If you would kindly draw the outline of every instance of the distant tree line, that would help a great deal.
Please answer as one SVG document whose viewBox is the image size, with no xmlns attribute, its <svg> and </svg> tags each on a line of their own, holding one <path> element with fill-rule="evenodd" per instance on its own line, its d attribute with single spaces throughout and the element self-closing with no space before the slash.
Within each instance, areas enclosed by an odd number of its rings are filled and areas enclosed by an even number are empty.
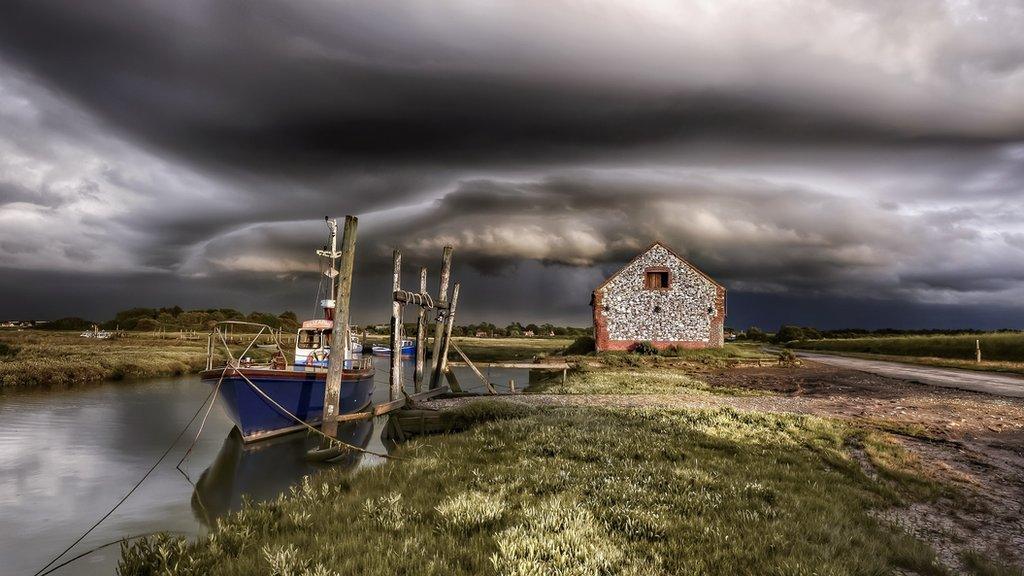
<svg viewBox="0 0 1024 576">
<path fill-rule="evenodd" d="M 513 337 L 574 337 L 592 335 L 592 327 L 581 327 L 557 326 L 547 323 L 538 325 L 531 323 L 525 324 L 514 322 L 503 327 L 487 322 L 482 323 L 453 326 L 452 332 L 454 336 Z M 376 324 L 363 327 L 368 333 L 379 334 L 386 334 L 390 328 L 385 324 Z M 404 326 L 405 334 L 410 337 L 415 335 L 416 323 L 406 322 Z"/>
<path fill-rule="evenodd" d="M 39 327 L 50 330 L 86 330 L 96 325 L 105 330 L 154 331 L 164 330 L 169 331 L 189 330 L 204 331 L 209 329 L 218 322 L 228 320 L 255 322 L 265 324 L 275 329 L 279 328 L 286 332 L 294 332 L 300 324 L 295 312 L 287 311 L 276 315 L 272 313 L 254 311 L 248 314 L 229 308 L 184 310 L 179 306 L 159 308 L 133 308 L 117 312 L 113 319 L 102 322 L 97 322 L 75 317 L 60 318 Z"/>
<path fill-rule="evenodd" d="M 228 320 L 255 322 L 288 332 L 296 331 L 301 323 L 294 312 L 288 311 L 278 314 L 255 311 L 247 314 L 231 308 L 216 308 L 185 310 L 178 306 L 158 308 L 131 308 L 117 312 L 112 319 L 101 322 L 75 317 L 57 319 L 38 327 L 50 330 L 87 330 L 95 326 L 105 330 L 152 331 L 177 331 L 181 330 L 207 331 L 217 322 Z M 489 337 L 543 337 L 547 336 L 574 337 L 592 335 L 592 327 L 556 326 L 550 323 L 540 324 L 514 322 L 502 327 L 489 322 L 453 326 L 453 336 L 475 336 L 479 334 Z M 389 331 L 386 323 L 355 328 L 360 331 L 365 330 L 369 333 L 385 334 Z M 415 336 L 416 324 L 408 322 L 404 325 L 406 336 Z"/>
<path fill-rule="evenodd" d="M 767 333 L 754 326 L 749 327 L 746 331 L 736 334 L 736 340 L 742 340 L 763 342 L 784 343 L 799 340 L 845 339 L 886 336 L 914 336 L 976 334 L 1015 332 L 1019 330 L 1005 328 L 997 330 L 961 329 L 899 329 L 887 328 L 871 330 L 858 328 L 849 328 L 830 330 L 819 330 L 812 327 L 792 325 L 782 325 L 775 333 Z"/>
</svg>

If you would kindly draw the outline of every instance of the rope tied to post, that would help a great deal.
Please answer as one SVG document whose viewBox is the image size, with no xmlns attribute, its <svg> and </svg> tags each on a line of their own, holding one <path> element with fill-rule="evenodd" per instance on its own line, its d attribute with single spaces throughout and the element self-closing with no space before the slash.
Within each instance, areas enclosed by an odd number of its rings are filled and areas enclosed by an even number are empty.
<svg viewBox="0 0 1024 576">
<path fill-rule="evenodd" d="M 408 303 L 425 308 L 434 308 L 435 306 L 432 296 L 428 293 L 418 292 L 420 293 L 412 293 L 408 293 Z"/>
</svg>

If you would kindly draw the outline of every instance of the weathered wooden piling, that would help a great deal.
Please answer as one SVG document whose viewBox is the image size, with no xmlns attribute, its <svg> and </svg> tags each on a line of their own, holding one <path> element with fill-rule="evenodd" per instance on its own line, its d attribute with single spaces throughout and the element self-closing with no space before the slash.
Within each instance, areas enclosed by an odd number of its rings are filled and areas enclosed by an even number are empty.
<svg viewBox="0 0 1024 576">
<path fill-rule="evenodd" d="M 403 327 L 402 320 L 402 303 L 392 297 L 392 316 L 390 330 L 390 337 L 391 359 L 389 381 L 389 401 L 397 401 L 402 396 L 401 336 Z M 396 249 L 393 253 L 393 295 L 401 290 L 401 252 Z"/>
<path fill-rule="evenodd" d="M 419 312 L 417 322 L 414 379 L 414 389 L 415 393 L 421 392 L 424 374 L 424 365 L 426 342 L 426 331 L 428 308 L 421 305 Z M 424 295 L 427 291 L 427 267 L 422 267 L 420 271 L 420 293 Z"/>
<path fill-rule="evenodd" d="M 435 352 L 434 360 L 435 366 L 431 382 L 431 389 L 437 388 L 440 384 L 440 379 L 441 375 L 446 373 L 447 369 L 447 359 L 450 343 L 451 334 L 456 312 L 459 292 L 459 283 L 456 283 L 453 288 L 449 308 L 445 316 L 443 326 L 440 334 L 438 338 L 440 345 L 435 344 Z M 460 392 L 457 381 L 451 381 L 452 386 L 452 390 Z"/>
<path fill-rule="evenodd" d="M 449 301 L 447 293 L 450 280 L 450 270 L 453 250 L 453 246 L 445 246 L 443 250 L 440 273 L 438 297 L 438 303 L 448 303 Z M 432 352 L 436 364 L 440 354 L 442 345 L 442 336 L 445 328 L 442 320 L 442 316 L 439 312 L 435 321 L 433 349 Z M 441 370 L 435 370 L 431 378 L 429 389 L 434 389 L 440 386 Z M 450 309 L 453 313 L 454 305 L 451 304 Z"/>
<path fill-rule="evenodd" d="M 322 431 L 326 436 L 333 437 L 337 435 L 337 408 L 339 404 L 342 378 L 345 360 L 350 357 L 348 327 L 350 312 L 350 299 L 353 273 L 357 223 L 357 218 L 353 216 L 346 216 L 342 239 L 341 259 L 335 294 L 336 299 L 331 345 L 325 389 L 325 394 L 322 421 Z M 335 251 L 334 245 L 331 252 Z"/>
</svg>

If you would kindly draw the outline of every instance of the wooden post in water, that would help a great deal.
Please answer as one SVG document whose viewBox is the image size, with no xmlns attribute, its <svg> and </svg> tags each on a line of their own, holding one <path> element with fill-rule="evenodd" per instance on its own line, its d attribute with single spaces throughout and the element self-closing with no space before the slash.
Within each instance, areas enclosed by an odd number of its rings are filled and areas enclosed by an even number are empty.
<svg viewBox="0 0 1024 576">
<path fill-rule="evenodd" d="M 424 365 L 426 342 L 427 308 L 421 305 L 419 312 L 417 324 L 414 378 L 414 392 L 418 393 L 422 391 L 422 387 L 424 372 Z M 427 267 L 422 267 L 420 271 L 420 293 L 425 294 L 427 290 Z"/>
<path fill-rule="evenodd" d="M 392 298 L 392 316 L 390 330 L 390 337 L 391 359 L 389 379 L 389 400 L 394 401 L 400 398 L 403 389 L 402 380 L 401 353 L 402 315 L 402 304 Z M 401 289 L 401 252 L 396 249 L 393 254 L 393 294 Z"/>
<path fill-rule="evenodd" d="M 430 389 L 436 389 L 440 384 L 440 377 L 447 371 L 447 358 L 450 342 L 450 337 L 454 321 L 459 291 L 459 284 L 456 282 L 453 289 L 449 308 L 448 308 L 442 330 L 438 340 L 441 344 L 438 347 L 435 342 L 435 348 L 441 348 L 435 354 L 434 360 L 435 366 L 431 383 Z M 461 392 L 456 381 L 450 380 L 454 391 Z"/>
<path fill-rule="evenodd" d="M 448 300 L 448 287 L 450 279 L 450 271 L 453 248 L 452 246 L 445 246 L 443 250 L 438 297 L 438 302 L 444 302 Z M 432 351 L 435 365 L 440 365 L 438 361 L 444 329 L 444 326 L 439 317 L 435 323 L 433 349 Z M 440 386 L 442 372 L 435 370 L 431 377 L 429 389 L 434 389 Z M 449 307 L 449 313 L 451 313 L 453 307 Z"/>
<path fill-rule="evenodd" d="M 350 312 L 350 301 L 357 225 L 358 219 L 353 216 L 346 216 L 342 240 L 341 262 L 339 271 L 330 352 L 326 380 L 322 422 L 322 431 L 326 436 L 333 437 L 337 435 L 337 412 L 340 399 L 340 391 L 345 361 L 348 356 L 349 339 L 347 330 Z M 335 251 L 336 246 L 332 245 L 331 250 Z"/>
</svg>

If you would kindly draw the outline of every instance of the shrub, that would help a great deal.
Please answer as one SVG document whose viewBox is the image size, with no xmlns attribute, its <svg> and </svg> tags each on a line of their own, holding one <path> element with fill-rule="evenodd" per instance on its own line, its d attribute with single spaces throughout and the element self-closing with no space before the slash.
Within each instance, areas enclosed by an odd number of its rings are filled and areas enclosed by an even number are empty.
<svg viewBox="0 0 1024 576">
<path fill-rule="evenodd" d="M 640 355 L 658 355 L 658 350 L 650 341 L 638 341 L 633 344 L 630 350 L 632 353 Z"/>
<path fill-rule="evenodd" d="M 0 342 L 0 357 L 8 358 L 15 356 L 18 352 L 18 348 L 3 342 Z"/>
<path fill-rule="evenodd" d="M 596 349 L 596 340 L 591 336 L 579 336 L 569 346 L 564 349 L 563 353 L 566 355 L 583 355 L 593 353 Z"/>
</svg>

